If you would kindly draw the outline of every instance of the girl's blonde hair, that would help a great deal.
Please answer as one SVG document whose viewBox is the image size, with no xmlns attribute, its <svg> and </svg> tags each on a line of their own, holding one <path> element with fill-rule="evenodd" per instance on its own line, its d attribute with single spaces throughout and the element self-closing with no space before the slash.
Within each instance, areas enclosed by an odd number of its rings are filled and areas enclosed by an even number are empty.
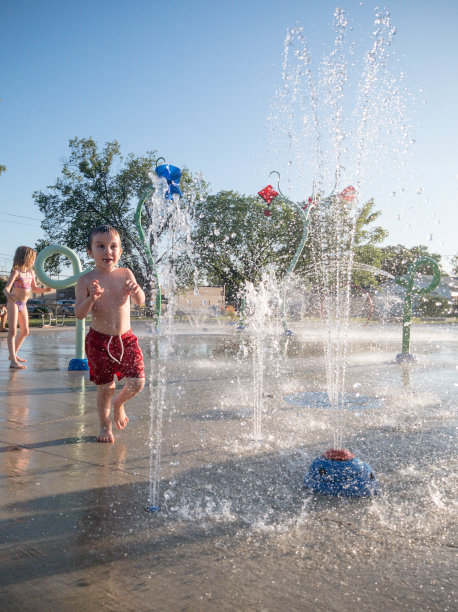
<svg viewBox="0 0 458 612">
<path fill-rule="evenodd" d="M 36 256 L 36 251 L 30 247 L 26 246 L 19 246 L 16 250 L 14 257 L 13 262 L 12 270 L 19 269 L 24 270 L 32 270 Z"/>
</svg>

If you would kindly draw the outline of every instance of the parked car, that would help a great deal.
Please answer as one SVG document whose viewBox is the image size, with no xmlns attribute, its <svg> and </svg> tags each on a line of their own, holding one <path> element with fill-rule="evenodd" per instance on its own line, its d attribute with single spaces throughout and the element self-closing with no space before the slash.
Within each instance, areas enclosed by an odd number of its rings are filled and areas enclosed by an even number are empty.
<svg viewBox="0 0 458 612">
<path fill-rule="evenodd" d="M 58 300 L 57 303 L 57 314 L 62 315 L 70 316 L 74 316 L 74 312 L 75 300 L 67 299 L 65 300 Z"/>
<path fill-rule="evenodd" d="M 39 315 L 43 314 L 48 313 L 48 307 L 41 300 L 37 299 L 29 299 L 27 302 L 27 309 L 29 314 L 33 316 L 34 315 Z"/>
</svg>

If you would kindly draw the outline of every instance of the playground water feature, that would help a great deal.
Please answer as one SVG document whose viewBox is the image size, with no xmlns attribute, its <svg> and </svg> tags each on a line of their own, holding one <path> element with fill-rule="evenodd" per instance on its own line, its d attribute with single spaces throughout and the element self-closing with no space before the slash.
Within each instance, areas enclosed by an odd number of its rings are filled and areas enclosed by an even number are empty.
<svg viewBox="0 0 458 612">
<path fill-rule="evenodd" d="M 204 333 L 184 326 L 172 326 L 173 316 L 165 319 L 162 335 L 155 336 L 155 329 L 136 329 L 142 343 L 150 339 L 151 403 L 133 403 L 131 422 L 115 443 L 120 447 L 123 439 L 130 440 L 122 468 L 129 475 L 124 489 L 103 486 L 105 497 L 98 505 L 104 521 L 105 546 L 95 544 L 100 516 L 94 517 L 83 500 L 84 514 L 79 517 L 81 553 L 89 548 L 94 561 L 101 563 L 103 555 L 116 564 L 112 578 L 125 588 L 122 597 L 142 598 L 123 578 L 125 568 L 133 565 L 145 592 L 153 592 L 158 606 L 170 604 L 170 596 L 182 604 L 189 595 L 182 584 L 191 577 L 190 562 L 196 563 L 212 587 L 192 595 L 193 599 L 240 602 L 292 603 L 332 609 L 344 601 L 376 608 L 393 600 L 398 607 L 433 609 L 437 602 L 444 611 L 453 606 L 453 526 L 456 520 L 456 466 L 454 459 L 457 348 L 449 327 L 423 327 L 415 346 L 420 358 L 416 367 L 394 364 L 400 329 L 380 326 L 362 329 L 348 324 L 348 292 L 336 302 L 331 291 L 326 306 L 328 325 L 311 322 L 295 325 L 293 338 L 278 337 L 272 348 L 276 358 L 265 363 L 266 340 L 272 332 L 271 296 L 263 285 L 252 292 L 251 345 L 236 332 L 215 326 Z M 373 462 L 383 487 L 382 497 L 356 502 L 318 497 L 300 489 L 305 465 L 334 436 L 335 445 L 344 440 Z M 305 388 L 316 393 L 326 392 L 331 401 L 328 412 L 316 405 L 292 406 L 283 398 Z M 379 401 L 371 411 L 345 410 L 344 389 L 348 387 Z M 148 508 L 163 510 L 150 526 L 137 510 L 146 482 L 133 482 L 138 475 L 149 475 Z M 142 426 L 149 422 L 149 466 L 146 470 L 135 420 Z M 177 593 L 160 591 L 164 574 L 157 562 L 173 568 Z M 345 252 L 343 267 L 326 267 L 321 277 L 334 274 L 348 278 L 352 251 Z M 105 506 L 114 507 L 123 520 L 122 528 L 110 516 Z M 172 289 L 174 282 L 165 265 L 161 282 Z M 48 336 L 57 355 L 65 345 Z M 178 549 L 184 564 L 171 560 Z M 219 579 L 212 566 L 218 562 L 221 569 Z M 234 592 L 234 587 L 243 587 L 243 595 Z"/>
<path fill-rule="evenodd" d="M 173 336 L 171 332 L 175 314 L 175 301 L 178 290 L 176 264 L 185 257 L 193 268 L 194 285 L 197 286 L 197 269 L 192 248 L 191 229 L 195 203 L 198 197 L 199 177 L 194 180 L 183 203 L 181 199 L 183 194 L 179 186 L 181 170 L 168 164 L 157 165 L 155 172 L 150 174 L 152 185 L 142 198 L 137 208 L 137 228 L 148 255 L 151 275 L 151 295 L 155 292 L 155 322 L 151 326 L 151 350 L 155 355 L 149 377 L 150 387 L 150 422 L 149 427 L 150 473 L 147 512 L 158 512 L 160 508 L 160 489 L 163 418 L 165 407 L 165 381 L 167 373 L 168 358 L 172 350 Z M 142 213 L 149 219 L 149 226 L 145 236 L 142 222 Z M 164 315 L 162 294 L 165 289 L 167 297 Z M 162 350 L 160 350 L 161 340 L 158 334 L 162 335 Z"/>
<path fill-rule="evenodd" d="M 309 246 L 314 261 L 308 280 L 320 298 L 327 331 L 324 341 L 328 400 L 335 416 L 333 449 L 343 449 L 344 442 L 342 422 L 344 406 L 349 398 L 346 387 L 348 328 L 354 253 L 357 242 L 357 224 L 361 195 L 370 189 L 373 168 L 385 167 L 385 158 L 396 157 L 403 168 L 409 141 L 404 101 L 400 86 L 390 70 L 390 50 L 395 33 L 388 11 L 376 9 L 373 28 L 366 50 L 360 59 L 355 51 L 357 42 L 351 39 L 351 24 L 345 9 L 336 9 L 334 16 L 334 46 L 321 60 L 318 68 L 314 67 L 304 27 L 297 26 L 287 31 L 282 66 L 282 82 L 272 102 L 269 120 L 271 149 L 289 190 L 296 193 L 300 201 L 314 204 L 309 231 Z M 343 495 L 345 491 L 349 461 L 341 461 Z M 318 471 L 328 480 L 329 475 L 321 465 Z M 308 193 L 303 189 L 308 183 Z M 368 465 L 368 473 L 374 477 Z"/>
<path fill-rule="evenodd" d="M 30 595 L 28 583 L 21 576 L 40 578 L 41 593 L 82 597 L 81 583 L 86 581 L 85 602 L 100 601 L 100 580 L 104 580 L 110 599 L 147 609 L 153 596 L 157 607 L 216 606 L 228 601 L 241 609 L 262 604 L 267 608 L 287 601 L 291 610 L 309 605 L 318 609 L 345 609 L 358 604 L 368 609 L 453 610 L 456 575 L 456 422 L 458 345 L 453 324 L 417 325 L 413 332 L 413 348 L 418 356 L 417 364 L 397 364 L 394 359 L 399 345 L 399 324 L 348 325 L 347 380 L 349 388 L 380 401 L 369 410 L 342 410 L 343 436 L 359 456 L 370 457 L 382 488 L 381 495 L 362 500 L 326 497 L 302 490 L 303 469 L 334 434 L 334 409 L 313 405 L 294 406 L 283 399 L 298 391 L 325 392 L 327 384 L 323 343 L 327 328 L 317 320 L 292 322 L 293 337 L 276 336 L 281 360 L 267 360 L 264 379 L 262 442 L 253 443 L 253 354 L 241 349 L 249 339 L 232 326 L 208 324 L 205 332 L 185 324 L 175 324 L 170 342 L 160 335 L 159 352 L 167 358 L 163 388 L 164 406 L 160 486 L 160 513 L 152 515 L 144 512 L 150 477 L 148 434 L 151 411 L 146 391 L 129 405 L 129 426 L 117 434 L 114 446 L 94 443 L 98 429 L 94 390 L 85 373 L 65 371 L 74 349 L 74 330 L 50 329 L 34 331 L 23 350 L 29 365 L 27 376 L 2 370 L 1 423 L 1 471 L 8 476 L 8 495 L 2 496 L 2 517 L 8 530 L 4 535 L 9 554 L 2 573 L 10 594 L 16 586 Z M 147 371 L 157 358 L 149 324 L 139 321 L 132 326 L 143 347 Z M 6 342 L 1 340 L 2 362 L 6 363 Z M 272 375 L 278 366 L 281 376 Z"/>
</svg>

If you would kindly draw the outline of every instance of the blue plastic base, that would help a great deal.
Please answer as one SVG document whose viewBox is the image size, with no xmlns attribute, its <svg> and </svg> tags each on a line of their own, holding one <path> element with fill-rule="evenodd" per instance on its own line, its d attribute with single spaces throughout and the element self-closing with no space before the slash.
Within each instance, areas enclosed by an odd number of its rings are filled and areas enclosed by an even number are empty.
<svg viewBox="0 0 458 612">
<path fill-rule="evenodd" d="M 289 329 L 286 329 L 283 333 L 283 335 L 289 337 L 293 336 L 293 331 Z"/>
<path fill-rule="evenodd" d="M 414 363 L 417 361 L 417 357 L 413 354 L 409 353 L 398 353 L 395 358 L 397 363 Z"/>
<path fill-rule="evenodd" d="M 152 512 L 152 513 L 161 511 L 159 506 L 149 506 L 151 507 L 147 507 L 144 509 L 148 512 Z"/>
<path fill-rule="evenodd" d="M 87 359 L 80 359 L 74 358 L 76 359 L 71 359 L 68 366 L 68 371 L 87 371 L 89 370 L 88 361 Z"/>
<path fill-rule="evenodd" d="M 304 488 L 326 495 L 349 497 L 353 498 L 368 497 L 379 493 L 379 486 L 375 475 L 370 466 L 356 458 L 345 461 L 329 459 L 323 456 L 314 459 L 304 480 Z"/>
</svg>

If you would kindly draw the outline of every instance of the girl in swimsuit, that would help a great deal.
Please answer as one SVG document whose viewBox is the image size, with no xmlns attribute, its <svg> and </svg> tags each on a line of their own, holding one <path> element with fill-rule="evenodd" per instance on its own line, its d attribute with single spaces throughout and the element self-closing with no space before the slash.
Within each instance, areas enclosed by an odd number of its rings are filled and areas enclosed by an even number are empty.
<svg viewBox="0 0 458 612">
<path fill-rule="evenodd" d="M 17 352 L 22 343 L 29 333 L 28 312 L 26 305 L 30 295 L 30 291 L 37 293 L 45 293 L 53 290 L 47 287 L 43 288 L 37 286 L 33 269 L 36 256 L 36 252 L 31 248 L 26 246 L 21 246 L 16 249 L 11 273 L 3 292 L 7 298 L 7 305 L 9 325 L 8 334 L 8 346 L 9 352 L 10 368 L 19 369 L 26 369 L 24 363 L 26 360 L 18 357 Z M 16 339 L 17 325 L 19 322 L 20 333 Z"/>
</svg>

